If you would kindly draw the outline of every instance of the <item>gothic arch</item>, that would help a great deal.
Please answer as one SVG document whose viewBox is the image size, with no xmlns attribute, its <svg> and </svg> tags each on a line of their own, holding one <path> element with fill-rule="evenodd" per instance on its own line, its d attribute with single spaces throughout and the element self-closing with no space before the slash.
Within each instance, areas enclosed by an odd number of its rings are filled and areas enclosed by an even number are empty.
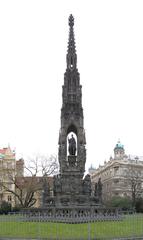
<svg viewBox="0 0 143 240">
<path fill-rule="evenodd" d="M 77 137 L 77 127 L 73 124 L 72 124 L 68 127 L 67 131 L 67 135 L 71 132 L 75 133 Z"/>
</svg>

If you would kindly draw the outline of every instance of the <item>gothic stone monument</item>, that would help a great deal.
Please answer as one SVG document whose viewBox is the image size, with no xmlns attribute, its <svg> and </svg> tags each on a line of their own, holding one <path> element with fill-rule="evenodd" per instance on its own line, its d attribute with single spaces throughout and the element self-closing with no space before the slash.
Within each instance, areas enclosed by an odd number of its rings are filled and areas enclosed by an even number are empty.
<svg viewBox="0 0 143 240">
<path fill-rule="evenodd" d="M 69 34 L 68 49 L 66 57 L 67 66 L 66 71 L 64 75 L 64 84 L 62 88 L 62 96 L 61 121 L 61 126 L 59 136 L 59 149 L 58 156 L 60 168 L 60 173 L 56 176 L 54 176 L 54 201 L 56 206 L 79 206 L 84 205 L 89 206 L 95 203 L 95 198 L 91 196 L 91 180 L 88 174 L 84 177 L 86 157 L 86 149 L 85 147 L 86 143 L 84 125 L 84 121 L 82 103 L 82 87 L 80 84 L 80 76 L 77 67 L 77 57 L 75 44 L 74 33 L 74 19 L 72 15 L 70 15 L 69 20 Z"/>
<path fill-rule="evenodd" d="M 105 216 L 105 208 L 101 206 L 102 198 L 102 187 L 101 178 L 95 185 L 93 194 L 91 188 L 91 180 L 89 174 L 85 175 L 86 150 L 85 145 L 86 145 L 83 114 L 82 101 L 82 87 L 80 84 L 80 78 L 77 67 L 77 56 L 76 52 L 73 27 L 74 25 L 74 19 L 72 15 L 69 16 L 69 38 L 67 56 L 66 55 L 67 67 L 64 77 L 64 81 L 62 97 L 63 99 L 61 111 L 61 126 L 59 136 L 59 149 L 58 156 L 60 168 L 59 174 L 53 177 L 53 196 L 50 195 L 50 187 L 45 180 L 43 187 L 43 206 L 42 208 L 23 210 L 27 214 L 33 214 L 27 217 L 29 220 L 31 216 L 39 216 L 39 212 L 45 221 L 50 221 L 52 220 L 70 222 L 87 222 L 88 218 L 90 221 L 96 219 L 98 214 Z"/>
</svg>

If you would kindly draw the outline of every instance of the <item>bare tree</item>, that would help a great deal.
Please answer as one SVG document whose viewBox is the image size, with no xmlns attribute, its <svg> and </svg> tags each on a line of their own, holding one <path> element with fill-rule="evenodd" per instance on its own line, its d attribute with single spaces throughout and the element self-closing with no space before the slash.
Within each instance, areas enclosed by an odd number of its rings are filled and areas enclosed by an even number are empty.
<svg viewBox="0 0 143 240">
<path fill-rule="evenodd" d="M 138 197 L 139 198 L 141 196 L 142 190 L 142 182 L 141 171 L 138 167 L 134 165 L 130 165 L 128 168 L 128 170 L 126 172 L 126 176 L 129 189 L 131 191 L 131 195 L 133 207 L 134 205 L 135 207 L 135 203 Z"/>
<path fill-rule="evenodd" d="M 33 206 L 36 202 L 37 201 L 36 194 L 37 193 L 43 189 L 43 185 L 46 179 L 47 183 L 51 180 L 53 174 L 57 173 L 58 169 L 57 157 L 53 156 L 47 158 L 43 156 L 37 156 L 37 157 L 30 159 L 29 164 L 24 166 L 25 173 L 23 176 L 19 176 L 19 174 L 17 173 L 13 174 L 13 171 L 9 170 L 5 171 L 7 175 L 7 182 L 5 182 L 1 181 L 1 187 L 6 191 L 13 194 L 15 197 L 17 204 L 19 205 L 23 208 L 27 208 Z"/>
</svg>

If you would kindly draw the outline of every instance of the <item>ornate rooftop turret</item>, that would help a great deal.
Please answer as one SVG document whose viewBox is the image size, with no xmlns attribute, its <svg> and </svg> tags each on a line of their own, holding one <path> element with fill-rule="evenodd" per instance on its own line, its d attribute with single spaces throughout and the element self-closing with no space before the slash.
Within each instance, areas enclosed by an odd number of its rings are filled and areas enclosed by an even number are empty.
<svg viewBox="0 0 143 240">
<path fill-rule="evenodd" d="M 123 158 L 125 153 L 124 147 L 123 143 L 122 145 L 119 139 L 114 149 L 114 157 L 115 159 L 119 159 Z"/>
<path fill-rule="evenodd" d="M 124 146 L 123 143 L 122 145 L 119 139 L 115 147 L 116 148 L 122 148 L 123 150 Z"/>
</svg>

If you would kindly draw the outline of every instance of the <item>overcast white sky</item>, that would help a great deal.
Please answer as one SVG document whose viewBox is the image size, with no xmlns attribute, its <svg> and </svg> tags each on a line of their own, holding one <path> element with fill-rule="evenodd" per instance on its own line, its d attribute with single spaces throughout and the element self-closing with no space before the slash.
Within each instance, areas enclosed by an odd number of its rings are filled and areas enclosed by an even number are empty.
<svg viewBox="0 0 143 240">
<path fill-rule="evenodd" d="M 58 138 L 60 126 L 60 111 L 62 103 L 62 92 L 63 78 L 66 67 L 66 56 L 68 36 L 68 16 L 72 13 L 75 18 L 75 35 L 78 60 L 78 68 L 81 76 L 80 80 L 83 87 L 84 124 L 86 132 L 87 146 L 87 169 L 92 164 L 96 167 L 104 162 L 105 159 L 108 160 L 118 139 L 125 145 L 126 154 L 143 155 L 143 1 L 135 0 L 102 0 L 98 1 L 94 0 L 64 0 L 40 1 L 34 0 L 9 0 L 0 0 L 0 115 L 0 148 L 7 146 L 8 142 L 12 148 L 16 148 L 17 158 L 31 156 L 37 153 L 49 155 L 58 153 Z"/>
</svg>

